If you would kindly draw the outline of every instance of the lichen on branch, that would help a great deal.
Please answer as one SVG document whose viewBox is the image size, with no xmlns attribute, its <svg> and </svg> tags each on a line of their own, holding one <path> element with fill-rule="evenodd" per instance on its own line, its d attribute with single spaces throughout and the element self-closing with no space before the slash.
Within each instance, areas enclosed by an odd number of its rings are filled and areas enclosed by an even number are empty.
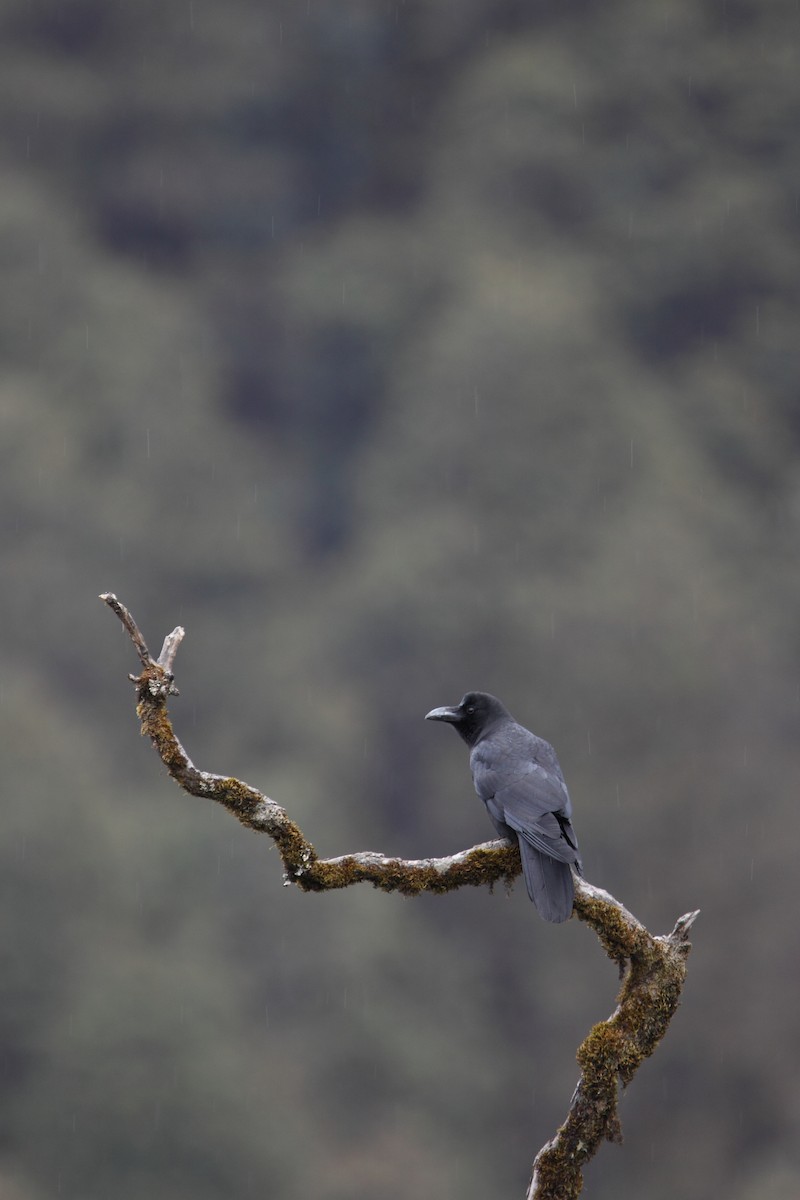
<svg viewBox="0 0 800 1200">
<path fill-rule="evenodd" d="M 582 1168 L 604 1141 L 621 1142 L 622 1135 L 617 1106 L 620 1085 L 627 1086 L 643 1060 L 654 1052 L 677 1009 L 686 973 L 690 929 L 699 913 L 693 911 L 680 918 L 670 935 L 654 936 L 610 894 L 575 875 L 575 915 L 594 930 L 609 957 L 619 966 L 622 980 L 615 1013 L 592 1028 L 576 1054 L 581 1073 L 565 1120 L 552 1139 L 536 1155 L 527 1200 L 573 1200 L 582 1192 Z M 283 808 L 259 790 L 233 777 L 214 774 L 195 767 L 175 733 L 167 709 L 168 697 L 179 694 L 173 676 L 174 661 L 185 632 L 180 626 L 167 635 L 158 659 L 153 659 L 133 617 L 112 592 L 99 597 L 117 614 L 133 643 L 143 668 L 139 675 L 129 677 L 135 684 L 141 734 L 149 737 L 169 774 L 188 793 L 220 803 L 249 829 L 269 835 L 281 854 L 285 883 L 315 893 L 367 881 L 383 891 L 414 895 L 424 892 L 445 893 L 464 886 L 509 885 L 522 872 L 518 848 L 503 840 L 491 841 L 445 857 L 407 860 L 367 851 L 324 860 Z"/>
</svg>

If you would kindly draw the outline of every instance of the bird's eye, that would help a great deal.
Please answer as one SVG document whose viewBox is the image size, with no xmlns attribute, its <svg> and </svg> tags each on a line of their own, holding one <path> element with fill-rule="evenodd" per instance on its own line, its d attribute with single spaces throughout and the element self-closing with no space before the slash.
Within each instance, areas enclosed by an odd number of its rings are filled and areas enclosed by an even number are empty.
<svg viewBox="0 0 800 1200">
<path fill-rule="evenodd" d="M 475 710 L 475 709 L 474 705 L 468 705 L 466 710 L 468 714 L 474 714 Z"/>
</svg>

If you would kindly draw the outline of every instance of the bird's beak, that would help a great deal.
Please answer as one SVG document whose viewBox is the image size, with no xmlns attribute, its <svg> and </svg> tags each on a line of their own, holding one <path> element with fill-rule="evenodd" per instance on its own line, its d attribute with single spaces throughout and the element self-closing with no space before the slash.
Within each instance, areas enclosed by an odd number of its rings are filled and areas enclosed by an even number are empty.
<svg viewBox="0 0 800 1200">
<path fill-rule="evenodd" d="M 434 708 L 426 715 L 425 720 L 431 720 L 442 721 L 450 723 L 457 723 L 460 718 L 460 711 L 458 707 L 445 707 Z"/>
</svg>

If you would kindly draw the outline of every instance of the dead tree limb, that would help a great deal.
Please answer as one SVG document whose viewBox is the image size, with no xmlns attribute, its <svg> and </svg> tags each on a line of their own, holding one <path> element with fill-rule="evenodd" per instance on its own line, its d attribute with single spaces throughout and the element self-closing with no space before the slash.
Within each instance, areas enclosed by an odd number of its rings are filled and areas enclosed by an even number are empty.
<svg viewBox="0 0 800 1200">
<path fill-rule="evenodd" d="M 617 1108 L 619 1085 L 627 1086 L 642 1061 L 654 1052 L 678 1006 L 686 972 L 690 929 L 698 914 L 692 911 L 679 919 L 670 935 L 654 936 L 610 894 L 575 876 L 575 915 L 594 930 L 609 957 L 619 965 L 622 982 L 614 1014 L 594 1026 L 576 1053 L 581 1074 L 563 1125 L 536 1156 L 526 1200 L 573 1200 L 582 1192 L 582 1169 L 604 1141 L 621 1142 L 622 1136 Z M 250 830 L 268 834 L 280 851 L 286 886 L 293 883 L 306 891 L 325 891 L 368 881 L 381 890 L 413 895 L 423 892 L 444 893 L 466 885 L 510 884 L 521 871 L 518 848 L 502 840 L 488 842 L 446 857 L 410 861 L 367 851 L 324 860 L 281 806 L 253 787 L 237 779 L 200 770 L 192 762 L 174 732 L 167 710 L 167 697 L 178 694 L 173 675 L 174 659 L 185 632 L 180 626 L 166 637 L 158 659 L 153 659 L 133 617 L 112 592 L 100 597 L 118 616 L 132 640 L 143 668 L 139 676 L 128 676 L 135 683 L 141 734 L 149 736 L 169 774 L 188 793 L 219 802 Z"/>
</svg>

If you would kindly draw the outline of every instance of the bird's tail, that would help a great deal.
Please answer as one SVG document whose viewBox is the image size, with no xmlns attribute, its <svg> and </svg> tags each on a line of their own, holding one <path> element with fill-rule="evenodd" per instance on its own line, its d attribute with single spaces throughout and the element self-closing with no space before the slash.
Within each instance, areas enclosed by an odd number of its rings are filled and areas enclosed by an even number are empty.
<svg viewBox="0 0 800 1200">
<path fill-rule="evenodd" d="M 543 853 L 520 837 L 520 852 L 524 875 L 528 893 L 542 918 L 550 922 L 557 923 L 564 922 L 571 916 L 574 898 L 574 886 L 569 863 L 558 861 Z"/>
</svg>

